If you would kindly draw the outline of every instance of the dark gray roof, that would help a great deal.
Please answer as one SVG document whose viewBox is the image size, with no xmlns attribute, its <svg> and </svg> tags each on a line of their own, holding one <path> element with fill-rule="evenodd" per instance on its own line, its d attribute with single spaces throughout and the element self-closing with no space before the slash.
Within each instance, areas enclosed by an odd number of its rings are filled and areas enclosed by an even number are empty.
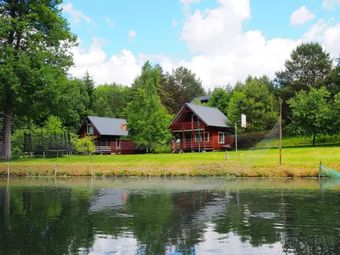
<svg viewBox="0 0 340 255">
<path fill-rule="evenodd" d="M 87 117 L 101 135 L 122 136 L 127 136 L 128 134 L 127 127 L 127 123 L 125 119 L 111 118 L 105 117 L 89 116 Z"/>
<path fill-rule="evenodd" d="M 217 108 L 210 107 L 197 105 L 192 103 L 186 103 L 186 104 L 205 124 L 209 126 L 220 127 L 229 127 L 227 124 L 228 118 Z"/>
</svg>

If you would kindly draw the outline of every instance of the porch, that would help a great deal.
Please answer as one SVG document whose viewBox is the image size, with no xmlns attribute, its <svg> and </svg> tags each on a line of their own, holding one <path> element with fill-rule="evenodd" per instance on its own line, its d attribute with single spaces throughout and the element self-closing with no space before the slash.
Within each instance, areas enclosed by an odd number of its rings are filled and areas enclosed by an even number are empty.
<svg viewBox="0 0 340 255">
<path fill-rule="evenodd" d="M 175 138 L 172 142 L 172 152 L 187 151 L 196 151 L 213 150 L 213 144 L 211 140 L 210 133 L 206 132 L 202 129 L 203 130 L 193 130 L 195 131 L 190 130 L 173 132 Z"/>
</svg>

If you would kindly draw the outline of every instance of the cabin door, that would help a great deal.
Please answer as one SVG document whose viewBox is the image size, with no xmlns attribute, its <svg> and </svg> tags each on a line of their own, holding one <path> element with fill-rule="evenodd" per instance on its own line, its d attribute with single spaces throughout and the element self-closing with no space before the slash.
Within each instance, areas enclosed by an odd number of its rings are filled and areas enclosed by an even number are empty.
<svg viewBox="0 0 340 255">
<path fill-rule="evenodd" d="M 119 149 L 120 149 L 120 148 L 121 142 L 120 144 L 120 139 L 118 136 L 116 139 L 116 148 Z"/>
</svg>

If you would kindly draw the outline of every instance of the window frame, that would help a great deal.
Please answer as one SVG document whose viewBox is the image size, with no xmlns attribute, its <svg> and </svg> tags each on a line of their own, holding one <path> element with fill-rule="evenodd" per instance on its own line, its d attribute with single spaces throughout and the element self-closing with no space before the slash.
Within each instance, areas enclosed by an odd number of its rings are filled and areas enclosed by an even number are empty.
<svg viewBox="0 0 340 255">
<path fill-rule="evenodd" d="M 205 132 L 201 131 L 203 132 L 195 132 L 195 134 L 194 141 L 197 142 L 210 142 L 210 136 L 209 132 Z M 199 136 L 200 134 L 200 138 Z"/>
<path fill-rule="evenodd" d="M 223 132 L 218 132 L 218 143 L 221 144 L 225 144 L 225 133 Z M 220 138 L 220 137 L 223 137 L 223 143 Z"/>
<path fill-rule="evenodd" d="M 87 124 L 87 134 L 90 135 L 94 135 L 94 125 L 92 124 Z M 92 128 L 92 132 L 90 132 L 90 128 Z"/>
</svg>

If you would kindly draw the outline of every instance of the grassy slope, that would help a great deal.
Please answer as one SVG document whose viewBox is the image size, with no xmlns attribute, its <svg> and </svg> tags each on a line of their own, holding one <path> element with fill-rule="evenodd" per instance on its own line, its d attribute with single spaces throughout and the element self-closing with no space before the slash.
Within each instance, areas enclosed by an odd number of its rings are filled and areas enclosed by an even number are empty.
<svg viewBox="0 0 340 255">
<path fill-rule="evenodd" d="M 97 155 L 92 157 L 92 164 L 89 156 L 73 156 L 54 159 L 37 159 L 37 158 L 17 160 L 10 163 L 10 173 L 20 175 L 67 175 L 99 175 L 114 176 L 125 175 L 148 176 L 158 176 L 162 175 L 173 176 L 179 176 L 183 175 L 192 176 L 278 176 L 317 176 L 318 165 L 320 161 L 327 165 L 336 169 L 340 170 L 340 146 L 331 147 L 313 147 L 285 148 L 283 151 L 283 164 L 279 167 L 278 160 L 278 149 L 245 150 L 237 152 L 229 152 L 229 160 L 224 160 L 225 152 L 190 153 L 178 154 L 154 154 L 132 155 Z M 0 173 L 6 174 L 7 170 L 7 165 L 3 161 L 0 165 Z"/>
</svg>

